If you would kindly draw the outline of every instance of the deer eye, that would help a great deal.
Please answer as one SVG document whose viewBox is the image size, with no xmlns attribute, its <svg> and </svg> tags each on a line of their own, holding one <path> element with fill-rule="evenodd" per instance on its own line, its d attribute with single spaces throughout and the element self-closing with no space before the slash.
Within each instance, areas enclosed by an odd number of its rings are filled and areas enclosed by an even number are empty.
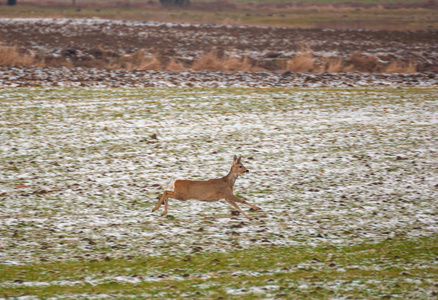
<svg viewBox="0 0 438 300">
<path fill-rule="evenodd" d="M 239 168 L 242 168 L 242 166 L 239 166 Z"/>
</svg>

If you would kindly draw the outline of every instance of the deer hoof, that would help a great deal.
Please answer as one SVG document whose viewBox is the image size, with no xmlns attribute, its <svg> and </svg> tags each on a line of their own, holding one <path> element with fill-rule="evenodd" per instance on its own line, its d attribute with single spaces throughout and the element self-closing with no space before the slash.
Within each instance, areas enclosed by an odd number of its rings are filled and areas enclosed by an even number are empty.
<svg viewBox="0 0 438 300">
<path fill-rule="evenodd" d="M 251 207 L 249 210 L 252 211 L 258 211 L 262 209 L 260 207 L 254 208 Z"/>
</svg>

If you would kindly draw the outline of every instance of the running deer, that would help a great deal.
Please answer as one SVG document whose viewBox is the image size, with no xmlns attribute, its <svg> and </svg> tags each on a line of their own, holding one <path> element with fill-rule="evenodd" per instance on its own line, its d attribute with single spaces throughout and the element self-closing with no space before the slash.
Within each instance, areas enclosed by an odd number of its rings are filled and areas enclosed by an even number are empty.
<svg viewBox="0 0 438 300">
<path fill-rule="evenodd" d="M 182 201 L 193 200 L 212 202 L 224 199 L 232 206 L 240 211 L 246 218 L 250 219 L 250 217 L 238 206 L 236 202 L 248 205 L 249 206 L 256 210 L 262 209 L 245 201 L 234 195 L 233 191 L 233 187 L 238 176 L 249 171 L 245 168 L 241 162 L 241 155 L 238 159 L 235 154 L 233 164 L 229 173 L 225 176 L 221 178 L 204 181 L 180 180 L 176 180 L 173 185 L 168 187 L 173 187 L 174 191 L 165 190 L 159 201 L 152 211 L 153 212 L 159 209 L 164 202 L 165 208 L 162 216 L 166 215 L 168 211 L 168 199 L 171 198 Z"/>
</svg>

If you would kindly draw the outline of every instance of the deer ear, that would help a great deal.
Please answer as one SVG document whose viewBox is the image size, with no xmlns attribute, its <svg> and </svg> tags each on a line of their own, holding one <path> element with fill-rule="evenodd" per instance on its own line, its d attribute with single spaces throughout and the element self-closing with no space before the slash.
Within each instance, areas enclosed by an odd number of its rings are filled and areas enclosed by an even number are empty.
<svg viewBox="0 0 438 300">
<path fill-rule="evenodd" d="M 241 158 L 241 154 L 237 160 L 237 163 L 240 163 Z"/>
<path fill-rule="evenodd" d="M 238 162 L 237 161 L 237 157 L 235 154 L 233 158 L 234 163 Z"/>
</svg>

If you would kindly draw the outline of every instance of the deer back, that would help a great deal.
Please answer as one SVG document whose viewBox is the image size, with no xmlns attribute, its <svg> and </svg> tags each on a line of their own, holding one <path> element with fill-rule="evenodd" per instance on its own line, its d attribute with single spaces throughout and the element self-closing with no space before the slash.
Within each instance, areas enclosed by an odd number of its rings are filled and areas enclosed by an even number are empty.
<svg viewBox="0 0 438 300">
<path fill-rule="evenodd" d="M 206 181 L 179 180 L 174 181 L 174 186 L 175 198 L 182 200 L 190 200 L 188 199 L 207 201 L 217 201 L 232 193 L 232 189 L 223 178 L 218 179 L 213 179 Z"/>
</svg>

